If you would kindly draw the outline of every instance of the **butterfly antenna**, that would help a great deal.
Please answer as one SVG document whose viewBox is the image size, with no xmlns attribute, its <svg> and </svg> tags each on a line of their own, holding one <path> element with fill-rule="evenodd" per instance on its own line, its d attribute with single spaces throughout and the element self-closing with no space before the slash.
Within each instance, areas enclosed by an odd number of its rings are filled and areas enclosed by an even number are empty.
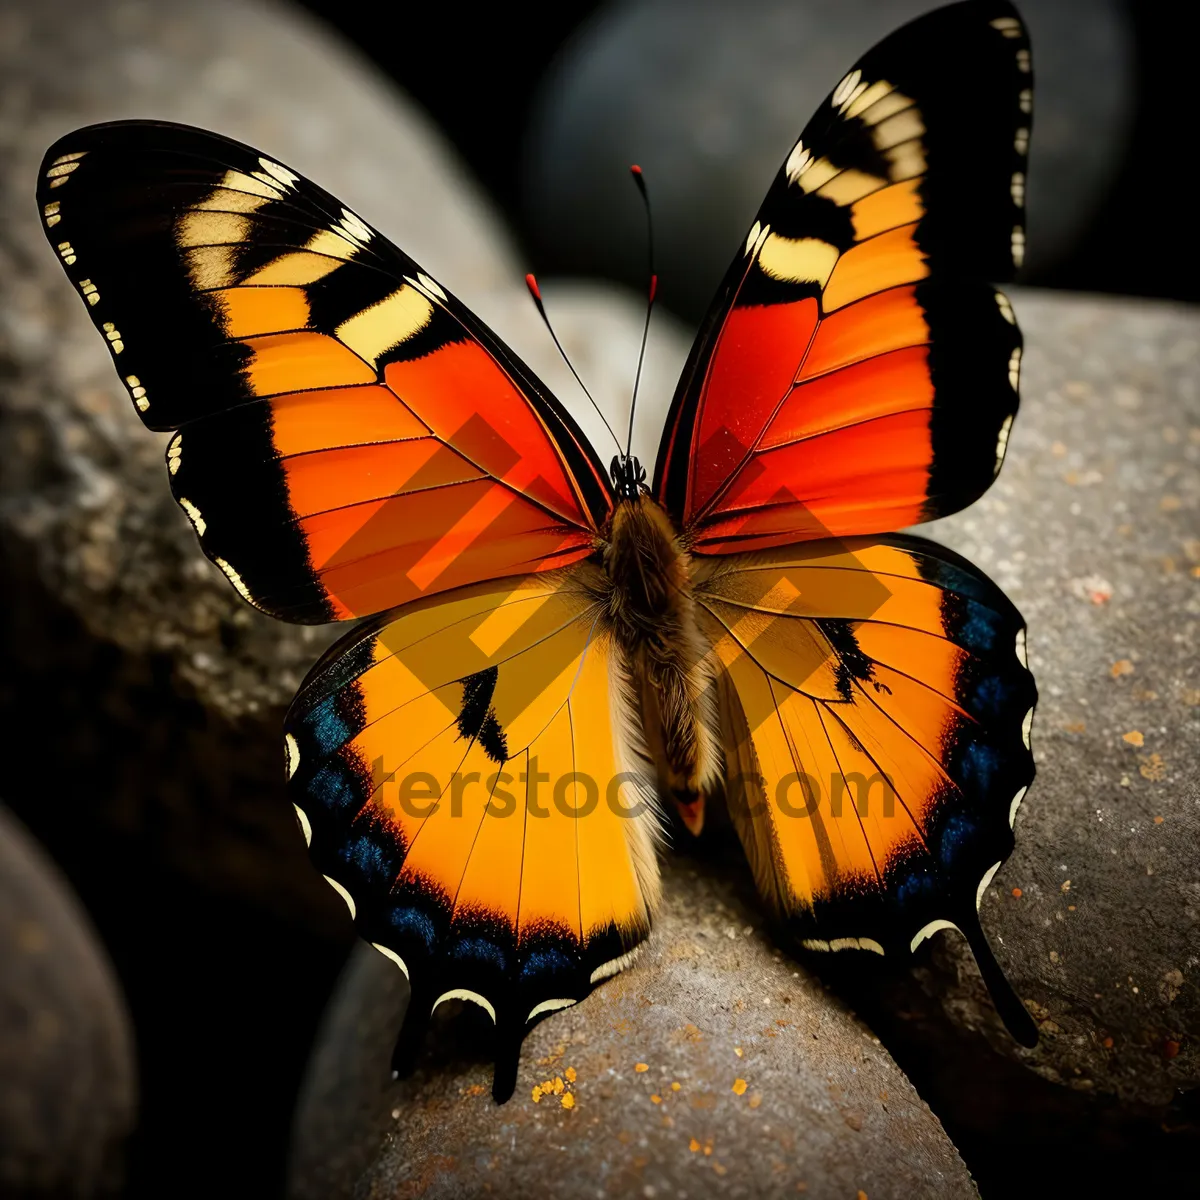
<svg viewBox="0 0 1200 1200">
<path fill-rule="evenodd" d="M 526 284 L 540 316 L 561 356 L 607 429 L 619 451 L 620 443 L 609 422 L 572 364 L 551 325 L 545 310 L 539 286 L 534 275 L 530 273 L 525 276 Z"/>
<path fill-rule="evenodd" d="M 625 456 L 630 457 L 636 403 L 645 354 L 652 311 L 656 297 L 658 280 L 655 271 L 654 233 L 651 208 L 644 176 L 641 167 L 635 164 L 630 167 L 630 171 L 642 199 L 646 215 L 648 239 L 648 261 L 649 287 L 645 321 L 639 354 L 631 404 Z"/>
</svg>

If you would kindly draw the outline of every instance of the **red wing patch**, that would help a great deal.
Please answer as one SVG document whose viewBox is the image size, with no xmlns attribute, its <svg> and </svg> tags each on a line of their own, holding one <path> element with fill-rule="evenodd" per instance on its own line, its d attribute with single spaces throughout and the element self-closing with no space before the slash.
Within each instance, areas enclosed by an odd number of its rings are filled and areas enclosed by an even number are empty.
<svg viewBox="0 0 1200 1200">
<path fill-rule="evenodd" d="M 102 334 L 141 417 L 153 429 L 178 430 L 167 451 L 172 488 L 208 554 L 245 598 L 274 616 L 307 623 L 367 615 L 463 583 L 560 567 L 590 554 L 613 501 L 607 474 L 568 413 L 498 339 L 417 265 L 332 197 L 284 166 L 228 139 L 187 127 L 133 121 L 78 130 L 48 151 L 38 192 L 46 231 Z"/>
<path fill-rule="evenodd" d="M 985 281 L 1010 277 L 1023 252 L 1023 197 L 1031 102 L 1028 42 L 1010 6 L 984 3 L 941 9 L 897 32 L 865 56 L 830 95 L 781 168 L 699 334 L 675 397 L 659 453 L 654 490 L 696 552 L 712 554 L 779 545 L 815 537 L 880 533 L 954 511 L 979 497 L 998 471 L 1016 406 L 1021 340 L 1008 302 Z"/>
</svg>

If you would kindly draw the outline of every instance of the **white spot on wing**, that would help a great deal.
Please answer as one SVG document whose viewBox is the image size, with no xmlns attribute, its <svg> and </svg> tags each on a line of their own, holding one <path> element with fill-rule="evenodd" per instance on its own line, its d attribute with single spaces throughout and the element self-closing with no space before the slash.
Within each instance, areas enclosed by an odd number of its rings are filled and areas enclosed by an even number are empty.
<svg viewBox="0 0 1200 1200">
<path fill-rule="evenodd" d="M 418 274 L 418 281 L 424 288 L 428 292 L 438 299 L 444 302 L 448 299 L 447 295 L 437 282 L 426 274 L 422 272 Z"/>
<path fill-rule="evenodd" d="M 340 895 L 347 905 L 352 920 L 356 918 L 356 906 L 352 897 L 345 887 L 328 875 L 324 876 L 327 883 Z"/>
<path fill-rule="evenodd" d="M 432 1012 L 445 1001 L 451 999 L 460 999 L 474 1003 L 484 1009 L 495 1023 L 496 1017 L 493 1005 L 483 996 L 467 989 L 451 989 L 438 997 L 433 1006 Z"/>
<path fill-rule="evenodd" d="M 994 469 L 994 473 L 999 472 L 1004 459 L 1014 415 L 1009 414 L 1005 419 L 1000 429 L 998 436 Z"/>
<path fill-rule="evenodd" d="M 802 141 L 798 141 L 789 156 L 785 164 L 785 173 L 790 183 L 796 183 L 813 162 L 812 152 L 804 146 Z"/>
<path fill-rule="evenodd" d="M 637 946 L 628 952 L 598 967 L 591 973 L 590 981 L 593 985 L 620 972 L 630 965 L 640 951 L 641 946 Z"/>
<path fill-rule="evenodd" d="M 383 945 L 378 943 L 371 943 L 373 947 L 383 955 L 395 963 L 405 975 L 406 979 L 410 978 L 409 970 L 405 962 L 398 953 Z"/>
<path fill-rule="evenodd" d="M 86 152 L 61 156 L 46 172 L 46 178 L 50 180 L 50 187 L 57 187 L 66 182 L 69 175 L 75 171 L 79 165 L 78 161 Z"/>
<path fill-rule="evenodd" d="M 942 919 L 937 919 L 924 926 L 913 939 L 909 950 L 914 951 L 921 942 L 935 933 L 943 929 L 953 929 L 958 931 L 958 927 L 953 922 Z"/>
<path fill-rule="evenodd" d="M 193 525 L 198 536 L 203 536 L 207 528 L 206 523 L 199 509 L 190 501 L 184 497 L 180 497 L 178 502 Z"/>
<path fill-rule="evenodd" d="M 292 188 L 299 180 L 299 176 L 281 165 L 264 157 L 259 157 L 259 162 L 264 171 L 287 188 Z"/>
<path fill-rule="evenodd" d="M 1012 175 L 1010 186 L 1010 191 L 1014 204 L 1019 207 L 1024 207 L 1025 201 L 1025 175 L 1021 172 L 1017 172 Z"/>
<path fill-rule="evenodd" d="M 1022 723 L 1022 739 L 1026 748 L 1031 750 L 1031 729 L 1034 711 L 1032 706 L 1026 713 Z"/>
<path fill-rule="evenodd" d="M 295 736 L 289 732 L 285 734 L 285 749 L 288 779 L 293 778 L 300 763 L 300 751 Z"/>
<path fill-rule="evenodd" d="M 305 812 L 297 805 L 293 805 L 294 809 L 306 846 L 311 846 L 312 836 L 312 831 L 310 822 Z"/>
<path fill-rule="evenodd" d="M 860 85 L 862 76 L 861 70 L 855 69 L 842 79 L 835 89 L 831 97 L 831 102 L 834 107 L 841 107 L 850 103 L 856 88 Z"/>
<path fill-rule="evenodd" d="M 175 475 L 178 471 L 181 465 L 182 443 L 182 434 L 178 432 L 168 445 L 167 454 L 167 464 L 170 475 Z"/>
<path fill-rule="evenodd" d="M 995 294 L 998 307 L 1002 315 L 1007 322 L 1014 325 L 1016 324 L 1015 315 L 1010 300 L 1004 293 L 997 291 Z"/>
<path fill-rule="evenodd" d="M 1018 38 L 1022 36 L 1022 30 L 1021 23 L 1013 17 L 1002 17 L 990 21 L 991 27 L 997 30 L 1006 38 Z"/>
<path fill-rule="evenodd" d="M 1013 348 L 1008 365 L 1008 376 L 1010 384 L 1015 393 L 1019 388 L 1020 366 L 1022 354 L 1022 350 L 1020 346 Z"/>
<path fill-rule="evenodd" d="M 1026 88 L 1019 93 L 1018 99 L 1019 107 L 1022 112 L 1027 114 L 1032 111 L 1032 89 Z M 1027 129 L 1025 134 L 1028 135 Z"/>
<path fill-rule="evenodd" d="M 139 411 L 144 412 L 150 407 L 145 387 L 141 385 L 139 377 L 135 375 L 127 375 L 125 380 L 135 404 Z"/>
<path fill-rule="evenodd" d="M 224 558 L 217 557 L 214 562 L 225 574 L 239 594 L 248 602 L 257 607 L 256 602 L 240 575 Z"/>
<path fill-rule="evenodd" d="M 1028 669 L 1027 643 L 1027 634 L 1026 630 L 1023 626 L 1016 634 L 1015 645 L 1015 652 L 1022 666 Z"/>
<path fill-rule="evenodd" d="M 365 246 L 375 234 L 356 214 L 343 207 L 342 212 L 342 219 L 340 223 L 340 231 L 344 233 L 354 241 Z"/>
<path fill-rule="evenodd" d="M 1018 49 L 1016 57 L 1018 69 L 1024 73 L 1029 73 L 1031 69 L 1031 57 L 1029 49 L 1023 47 Z"/>
<path fill-rule="evenodd" d="M 825 952 L 833 952 L 847 950 L 858 950 L 867 951 L 881 955 L 885 953 L 884 949 L 880 943 L 870 938 L 845 937 L 825 941 L 821 939 L 807 939 L 802 942 L 803 947 L 811 950 Z"/>
<path fill-rule="evenodd" d="M 1014 137 L 1014 149 L 1018 154 L 1025 155 L 1028 151 L 1030 132 L 1028 128 L 1020 127 L 1016 131 Z"/>
<path fill-rule="evenodd" d="M 996 873 L 1002 864 L 1002 862 L 997 862 L 990 868 L 984 874 L 977 889 L 976 907 L 978 912 L 981 906 L 983 896 Z"/>
<path fill-rule="evenodd" d="M 570 1007 L 576 1004 L 576 1000 L 569 998 L 562 998 L 558 999 L 548 999 L 537 1004 L 530 1012 L 527 1018 L 527 1023 L 542 1013 L 556 1011 Z"/>
<path fill-rule="evenodd" d="M 1012 232 L 1011 239 L 1011 249 L 1014 266 L 1019 268 L 1023 263 L 1025 251 L 1025 237 L 1024 230 L 1019 226 L 1015 226 Z"/>
<path fill-rule="evenodd" d="M 1021 787 L 1010 802 L 1009 820 L 1010 828 L 1015 827 L 1015 819 L 1019 808 L 1027 791 L 1027 787 Z"/>
<path fill-rule="evenodd" d="M 80 280 L 78 287 L 89 305 L 95 305 L 100 299 L 100 295 L 94 283 L 90 279 Z"/>
</svg>

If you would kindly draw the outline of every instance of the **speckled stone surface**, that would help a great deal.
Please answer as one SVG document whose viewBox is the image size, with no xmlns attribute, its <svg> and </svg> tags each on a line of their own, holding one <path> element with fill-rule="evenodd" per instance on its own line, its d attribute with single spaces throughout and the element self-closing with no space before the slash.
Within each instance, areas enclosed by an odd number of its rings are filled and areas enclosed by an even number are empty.
<svg viewBox="0 0 1200 1200">
<path fill-rule="evenodd" d="M 126 1142 L 134 1126 L 137 1103 L 137 1081 L 132 1030 L 125 1004 L 106 954 L 74 895 L 25 829 L 0 804 L 0 1194 L 8 1200 L 49 1200 L 54 1197 L 91 1198 L 120 1194 Z"/>
<path fill-rule="evenodd" d="M 411 1081 L 389 1083 L 388 1058 L 408 991 L 396 967 L 365 946 L 352 961 L 329 1012 L 296 1123 L 290 1193 L 292 1200 L 389 1200 L 404 1196 L 454 1197 L 559 1193 L 600 1197 L 772 1196 L 971 1197 L 977 1193 L 964 1166 L 935 1118 L 871 1033 L 810 975 L 781 954 L 764 934 L 747 876 L 673 861 L 665 870 L 665 907 L 654 934 L 633 968 L 603 985 L 584 1002 L 541 1023 L 525 1042 L 516 1095 L 502 1108 L 492 1102 L 484 1037 L 472 1043 L 460 1026 L 478 1028 L 472 1012 L 435 1030 L 435 1044 Z"/>
<path fill-rule="evenodd" d="M 1078 1089 L 1112 1091 L 1127 1100 L 1164 1105 L 1178 1089 L 1200 1083 L 1200 668 L 1200 311 L 1170 305 L 1014 291 L 1014 305 L 1027 342 L 1022 367 L 1022 402 L 999 481 L 973 508 L 920 530 L 971 558 L 1003 587 L 1028 620 L 1028 656 L 1041 693 L 1032 732 L 1038 775 L 1017 816 L 1017 848 L 984 898 L 982 921 L 1019 990 L 1041 1020 L 1042 1046 L 1032 1054 L 1017 1051 L 996 1024 L 957 939 L 942 937 L 926 979 L 956 1020 L 988 1031 L 1000 1052 L 1019 1053 L 1035 1070 Z"/>
</svg>

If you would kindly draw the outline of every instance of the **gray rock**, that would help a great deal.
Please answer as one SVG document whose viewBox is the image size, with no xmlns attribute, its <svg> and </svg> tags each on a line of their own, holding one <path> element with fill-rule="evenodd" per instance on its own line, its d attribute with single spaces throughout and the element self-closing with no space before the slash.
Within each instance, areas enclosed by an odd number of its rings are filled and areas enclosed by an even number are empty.
<svg viewBox="0 0 1200 1200">
<path fill-rule="evenodd" d="M 696 319 L 702 314 L 777 169 L 808 119 L 847 68 L 876 41 L 934 5 L 927 0 L 761 0 L 736 5 L 719 0 L 682 4 L 677 0 L 622 0 L 601 10 L 564 50 L 542 88 L 527 135 L 525 208 L 531 233 L 551 260 L 572 269 L 636 282 L 644 274 L 644 216 L 626 172 L 631 161 L 644 166 L 654 200 L 659 268 L 666 303 Z M 1025 276 L 1033 281 L 1076 244 L 1120 167 L 1133 116 L 1132 30 L 1118 0 L 1025 0 L 1019 5 L 1031 32 L 1037 93 L 1028 192 L 1029 226 Z"/>
<path fill-rule="evenodd" d="M 973 559 L 1005 589 L 1028 621 L 1028 654 L 1041 693 L 1032 733 L 1038 773 L 1016 820 L 1016 852 L 995 878 L 981 913 L 1019 992 L 1041 1020 L 1042 1045 L 1023 1061 L 1052 1080 L 1157 1106 L 1200 1079 L 1200 707 L 1200 313 L 1189 307 L 1022 292 L 1013 301 L 1027 341 L 1022 366 L 1022 402 L 1000 478 L 971 509 L 921 530 Z M 944 938 L 928 977 L 929 987 L 959 1022 L 988 1032 L 999 1051 L 1014 1054 L 956 940 Z"/>
<path fill-rule="evenodd" d="M 0 805 L 0 1194 L 13 1200 L 59 1197 L 91 1198 L 118 1194 L 123 1180 L 123 1150 L 135 1122 L 137 1083 L 133 1041 L 127 1010 L 106 955 L 81 907 L 55 868 L 20 824 Z"/>
<path fill-rule="evenodd" d="M 456 1025 L 442 1024 L 425 1064 L 409 1082 L 389 1083 L 389 1053 L 408 995 L 396 968 L 366 946 L 353 958 L 326 1016 L 296 1120 L 290 1200 L 538 1194 L 553 1187 L 596 1196 L 772 1196 L 969 1197 L 977 1195 L 969 1175 L 939 1124 L 874 1036 L 808 974 L 780 954 L 764 934 L 744 877 L 672 861 L 665 871 L 666 906 L 652 939 L 634 967 L 603 985 L 584 1002 L 540 1024 L 525 1042 L 516 1095 L 502 1108 L 490 1098 L 490 1069 Z"/>
</svg>

